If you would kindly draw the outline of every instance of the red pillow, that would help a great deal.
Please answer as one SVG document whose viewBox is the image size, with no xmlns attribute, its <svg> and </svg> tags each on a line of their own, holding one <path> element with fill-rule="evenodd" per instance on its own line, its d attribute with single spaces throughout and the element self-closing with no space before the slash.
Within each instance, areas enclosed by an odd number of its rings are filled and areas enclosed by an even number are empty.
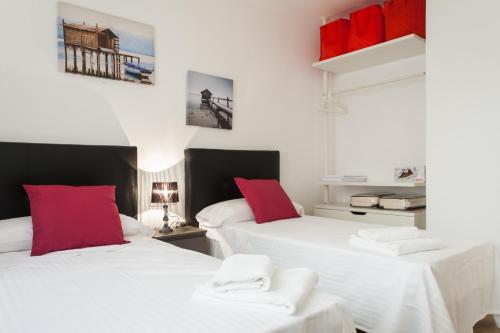
<svg viewBox="0 0 500 333">
<path fill-rule="evenodd" d="M 119 214 L 115 201 L 115 186 L 83 186 L 79 187 L 56 185 L 22 185 L 29 196 L 33 227 L 33 243 L 31 255 L 36 256 L 56 251 L 96 246 L 129 243 L 124 240 Z"/>
<path fill-rule="evenodd" d="M 235 180 L 236 184 L 252 210 L 254 214 L 257 223 L 262 223 L 285 219 L 300 217 L 288 196 L 276 179 L 274 180 L 259 179 L 249 180 L 237 177 Z"/>
</svg>

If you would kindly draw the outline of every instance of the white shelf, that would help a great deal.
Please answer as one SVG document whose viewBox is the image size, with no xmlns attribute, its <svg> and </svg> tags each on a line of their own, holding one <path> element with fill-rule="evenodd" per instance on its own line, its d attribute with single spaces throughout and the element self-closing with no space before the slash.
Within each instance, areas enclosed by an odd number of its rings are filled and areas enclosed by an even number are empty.
<svg viewBox="0 0 500 333">
<path fill-rule="evenodd" d="M 426 44 L 424 39 L 414 34 L 405 36 L 366 48 L 345 54 L 312 64 L 312 66 L 321 70 L 339 74 L 351 72 L 408 58 L 420 55 L 425 53 Z"/>
<path fill-rule="evenodd" d="M 331 203 L 329 204 L 320 204 L 315 206 L 315 208 L 345 211 L 352 212 L 370 213 L 375 214 L 391 215 L 402 216 L 415 217 L 416 215 L 420 215 L 425 214 L 425 208 L 416 209 L 412 210 L 392 210 L 370 207 L 353 207 L 346 203 Z"/>
<path fill-rule="evenodd" d="M 326 186 L 355 186 L 362 187 L 360 186 L 367 187 L 407 187 L 405 188 L 412 187 L 424 187 L 426 186 L 425 182 L 396 182 L 392 181 L 378 181 L 356 182 L 330 181 L 329 182 L 325 181 L 321 181 L 320 184 Z"/>
</svg>

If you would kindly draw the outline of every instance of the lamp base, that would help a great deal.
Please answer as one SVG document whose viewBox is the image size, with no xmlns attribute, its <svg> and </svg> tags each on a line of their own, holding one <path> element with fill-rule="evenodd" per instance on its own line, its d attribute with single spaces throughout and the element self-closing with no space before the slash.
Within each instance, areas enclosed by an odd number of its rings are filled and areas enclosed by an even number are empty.
<svg viewBox="0 0 500 333">
<path fill-rule="evenodd" d="M 166 234 L 173 232 L 173 228 L 172 230 L 168 225 L 168 223 L 165 223 L 163 227 L 157 232 L 161 233 Z"/>
<path fill-rule="evenodd" d="M 158 231 L 161 233 L 165 233 L 163 234 L 169 233 L 173 231 L 174 230 L 170 228 L 168 222 L 169 222 L 168 211 L 168 205 L 164 205 L 163 207 L 164 211 L 164 215 L 163 219 L 164 223 L 163 227 Z"/>
</svg>

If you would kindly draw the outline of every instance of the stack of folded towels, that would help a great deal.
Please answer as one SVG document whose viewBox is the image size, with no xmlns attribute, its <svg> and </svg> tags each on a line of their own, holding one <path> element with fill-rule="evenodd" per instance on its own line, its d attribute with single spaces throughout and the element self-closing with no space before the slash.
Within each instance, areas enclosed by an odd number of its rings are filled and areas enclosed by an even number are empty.
<svg viewBox="0 0 500 333">
<path fill-rule="evenodd" d="M 352 235 L 350 239 L 350 245 L 362 248 L 383 254 L 395 256 L 405 255 L 420 252 L 440 249 L 444 247 L 442 240 L 425 238 L 423 232 L 415 227 L 388 227 L 386 228 L 381 228 L 359 229 L 357 235 Z"/>
<path fill-rule="evenodd" d="M 204 284 L 196 286 L 194 299 L 215 300 L 227 302 L 249 304 L 287 314 L 294 314 L 299 306 L 307 297 L 318 281 L 318 277 L 316 273 L 308 269 L 303 268 L 289 269 L 273 269 L 270 258 L 264 255 L 246 255 L 238 254 L 227 258 L 211 280 Z"/>
</svg>

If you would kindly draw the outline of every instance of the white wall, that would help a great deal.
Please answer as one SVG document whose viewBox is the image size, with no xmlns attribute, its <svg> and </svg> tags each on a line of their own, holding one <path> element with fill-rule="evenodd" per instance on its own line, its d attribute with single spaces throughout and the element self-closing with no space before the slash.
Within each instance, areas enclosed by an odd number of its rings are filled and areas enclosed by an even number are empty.
<svg viewBox="0 0 500 333">
<path fill-rule="evenodd" d="M 500 46 L 498 42 L 500 2 L 496 0 L 484 0 L 479 3 L 467 1 L 440 0 L 428 1 L 427 80 L 427 156 L 428 164 L 428 226 L 432 231 L 464 238 L 495 239 L 500 246 L 500 217 L 498 210 L 500 199 L 500 177 L 496 176 L 500 168 L 500 105 L 499 94 L 500 62 Z"/>
<path fill-rule="evenodd" d="M 460 239 L 491 240 L 497 244 L 497 285 L 500 285 L 500 218 L 498 211 L 500 196 L 500 177 L 496 176 L 500 168 L 500 103 L 498 90 L 500 73 L 500 47 L 498 41 L 500 2 L 496 0 L 484 0 L 480 2 L 445 0 L 427 2 L 427 135 L 427 155 L 428 175 L 427 198 L 428 206 L 427 225 L 430 232 Z M 496 288 L 495 297 L 500 299 L 500 289 Z"/>
<path fill-rule="evenodd" d="M 0 63 L 0 113 L 0 140 L 61 143 L 104 144 L 128 144 L 139 146 L 139 167 L 149 173 L 140 177 L 142 189 L 147 196 L 150 181 L 159 177 L 182 180 L 182 161 L 184 147 L 197 147 L 256 149 L 279 149 L 282 154 L 282 181 L 292 198 L 310 207 L 320 199 L 320 191 L 316 183 L 320 175 L 320 117 L 315 111 L 320 92 L 320 74 L 310 66 L 318 54 L 318 22 L 268 4 L 264 1 L 226 0 L 148 0 L 140 1 L 106 0 L 75 0 L 71 3 L 153 25 L 156 29 L 156 86 L 148 87 L 56 72 L 56 0 L 8 0 L 0 2 L 0 13 L 2 49 Z M 186 72 L 188 68 L 235 79 L 235 104 L 234 127 L 232 131 L 197 128 L 185 126 L 185 98 Z M 146 197 L 141 208 L 146 209 Z"/>
</svg>

